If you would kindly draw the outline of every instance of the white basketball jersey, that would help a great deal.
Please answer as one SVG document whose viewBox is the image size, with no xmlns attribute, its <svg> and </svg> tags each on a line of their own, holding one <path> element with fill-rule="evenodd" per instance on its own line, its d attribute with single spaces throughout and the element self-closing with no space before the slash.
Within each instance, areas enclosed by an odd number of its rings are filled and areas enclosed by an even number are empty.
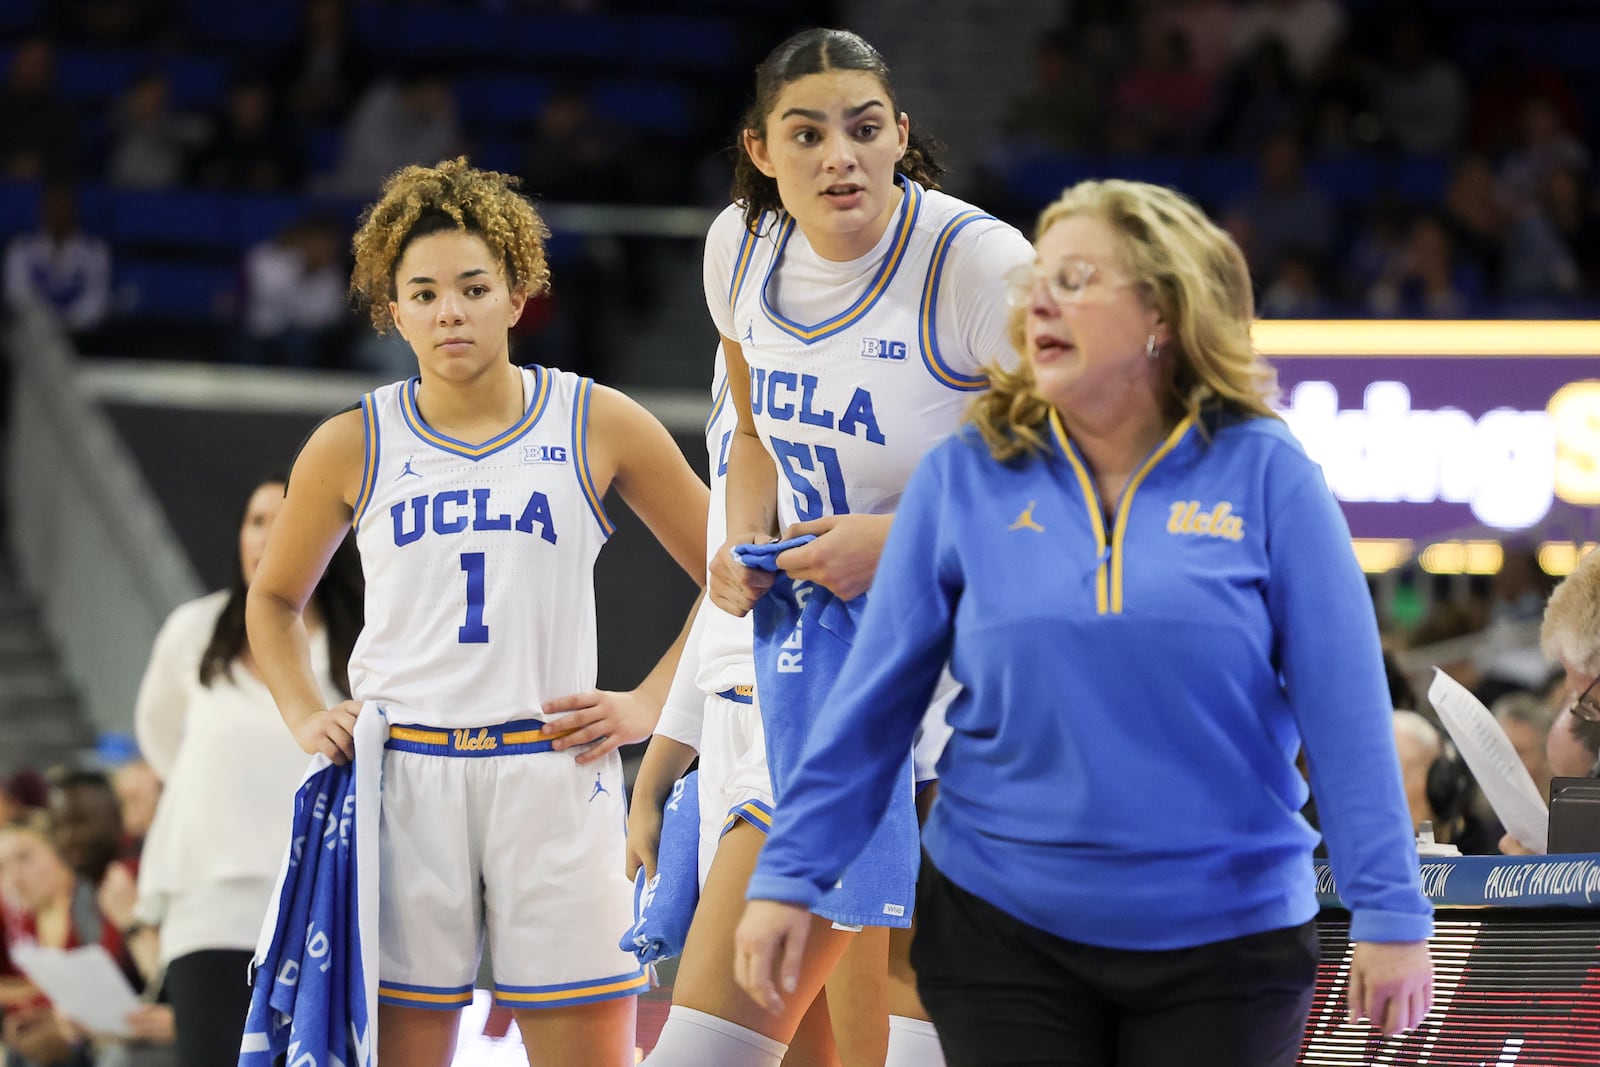
<svg viewBox="0 0 1600 1067">
<path fill-rule="evenodd" d="M 367 451 L 354 519 L 366 583 L 366 621 L 351 658 L 350 677 L 354 698 L 386 704 L 393 720 L 451 728 L 478 726 L 537 716 L 544 701 L 593 687 L 597 676 L 593 563 L 612 529 L 587 466 L 586 440 L 591 381 L 569 373 L 532 366 L 521 371 L 526 410 L 515 425 L 481 445 L 449 438 L 425 424 L 416 404 L 417 378 L 384 386 L 361 400 Z"/>
<path fill-rule="evenodd" d="M 703 692 L 714 694 L 733 686 L 754 684 L 752 616 L 734 617 L 716 606 L 708 597 L 700 608 L 703 618 L 699 647 L 699 661 L 695 684 Z M 725 357 L 720 343 L 716 351 L 711 408 L 705 427 L 709 464 L 710 502 L 707 525 L 708 563 L 726 542 L 727 459 L 730 447 L 738 425 L 737 407 L 730 396 Z"/>
<path fill-rule="evenodd" d="M 916 463 L 936 443 L 956 428 L 973 394 L 987 386 L 985 377 L 955 367 L 976 368 L 970 353 L 943 353 L 937 330 L 941 276 L 952 242 L 972 224 L 1004 225 L 960 200 L 905 180 L 901 204 L 885 238 L 881 262 L 856 300 L 822 321 L 807 324 L 786 317 L 778 269 L 797 228 L 792 217 L 762 217 L 759 236 L 745 233 L 731 277 L 729 298 L 736 335 L 748 366 L 751 409 L 760 437 L 779 471 L 779 515 L 782 526 L 831 514 L 892 512 Z"/>
</svg>

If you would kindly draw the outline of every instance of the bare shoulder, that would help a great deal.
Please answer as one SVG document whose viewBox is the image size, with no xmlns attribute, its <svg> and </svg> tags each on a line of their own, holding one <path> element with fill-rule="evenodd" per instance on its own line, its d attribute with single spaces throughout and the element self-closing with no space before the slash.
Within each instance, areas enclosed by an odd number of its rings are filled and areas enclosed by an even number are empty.
<svg viewBox="0 0 1600 1067">
<path fill-rule="evenodd" d="M 291 492 L 313 492 L 320 496 L 332 492 L 347 504 L 353 505 L 357 495 L 365 456 L 366 430 L 361 405 L 354 405 L 324 419 L 306 439 L 293 463 L 290 486 Z"/>
<path fill-rule="evenodd" d="M 591 432 L 595 437 L 649 433 L 652 428 L 660 427 L 659 421 L 641 404 L 620 390 L 596 383 L 591 387 L 590 408 Z"/>
</svg>

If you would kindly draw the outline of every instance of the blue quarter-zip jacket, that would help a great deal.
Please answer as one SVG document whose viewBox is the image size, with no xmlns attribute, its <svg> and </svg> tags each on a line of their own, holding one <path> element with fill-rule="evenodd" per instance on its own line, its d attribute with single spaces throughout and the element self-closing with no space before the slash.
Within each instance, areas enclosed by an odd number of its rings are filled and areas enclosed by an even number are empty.
<svg viewBox="0 0 1600 1067">
<path fill-rule="evenodd" d="M 1398 768 L 1373 604 L 1351 549 L 1348 528 L 1318 469 L 1278 419 L 1211 416 L 1208 433 L 1187 419 L 1134 472 L 1113 516 L 1102 514 L 1087 466 L 1054 419 L 1048 452 L 1000 464 L 970 427 L 928 453 L 904 493 L 855 645 L 804 747 L 803 766 L 782 801 L 747 895 L 810 906 L 857 854 L 887 798 L 945 660 L 965 689 L 948 713 L 954 731 L 940 764 L 940 793 L 922 839 L 929 857 L 950 880 L 1025 922 L 1068 940 L 1135 951 L 1181 948 L 1302 923 L 1316 915 L 1312 855 L 1317 834 L 1299 814 L 1308 794 L 1293 761 L 1302 744 L 1353 941 L 1416 941 L 1432 932 Z"/>
</svg>

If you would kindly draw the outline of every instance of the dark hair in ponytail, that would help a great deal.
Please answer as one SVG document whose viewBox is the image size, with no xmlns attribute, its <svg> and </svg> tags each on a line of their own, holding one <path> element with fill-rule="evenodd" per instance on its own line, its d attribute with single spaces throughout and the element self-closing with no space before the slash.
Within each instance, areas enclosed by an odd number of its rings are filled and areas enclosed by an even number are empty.
<svg viewBox="0 0 1600 1067">
<path fill-rule="evenodd" d="M 732 199 L 743 207 L 746 226 L 753 231 L 765 211 L 784 212 L 776 181 L 759 171 L 744 147 L 744 135 L 747 130 L 764 137 L 767 120 L 783 87 L 807 75 L 837 70 L 860 70 L 874 75 L 888 94 L 890 109 L 899 114 L 886 62 L 876 49 L 857 34 L 845 30 L 816 28 L 799 32 L 778 45 L 757 68 L 755 98 L 744 115 L 734 146 L 735 160 Z M 918 134 L 913 127 L 905 154 L 897 165 L 896 171 L 926 187 L 938 188 L 938 179 L 945 171 L 938 142 Z"/>
</svg>

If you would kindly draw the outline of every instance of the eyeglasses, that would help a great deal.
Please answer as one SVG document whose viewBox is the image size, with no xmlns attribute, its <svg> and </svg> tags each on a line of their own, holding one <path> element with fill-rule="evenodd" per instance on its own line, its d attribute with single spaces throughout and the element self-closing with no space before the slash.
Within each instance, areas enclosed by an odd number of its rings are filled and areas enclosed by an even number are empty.
<svg viewBox="0 0 1600 1067">
<path fill-rule="evenodd" d="M 1597 675 L 1577 698 L 1569 705 L 1568 709 L 1574 717 L 1585 722 L 1594 723 L 1600 723 L 1600 694 L 1595 691 L 1600 684 L 1600 675 Z"/>
<path fill-rule="evenodd" d="M 1081 302 L 1088 290 L 1102 273 L 1096 263 L 1085 259 L 1068 258 L 1049 268 L 1039 264 L 1022 264 L 1005 274 L 1007 304 L 1014 309 L 1028 304 L 1038 284 L 1043 281 L 1053 302 L 1059 306 Z M 1107 288 L 1128 288 L 1132 283 L 1102 283 Z"/>
</svg>

